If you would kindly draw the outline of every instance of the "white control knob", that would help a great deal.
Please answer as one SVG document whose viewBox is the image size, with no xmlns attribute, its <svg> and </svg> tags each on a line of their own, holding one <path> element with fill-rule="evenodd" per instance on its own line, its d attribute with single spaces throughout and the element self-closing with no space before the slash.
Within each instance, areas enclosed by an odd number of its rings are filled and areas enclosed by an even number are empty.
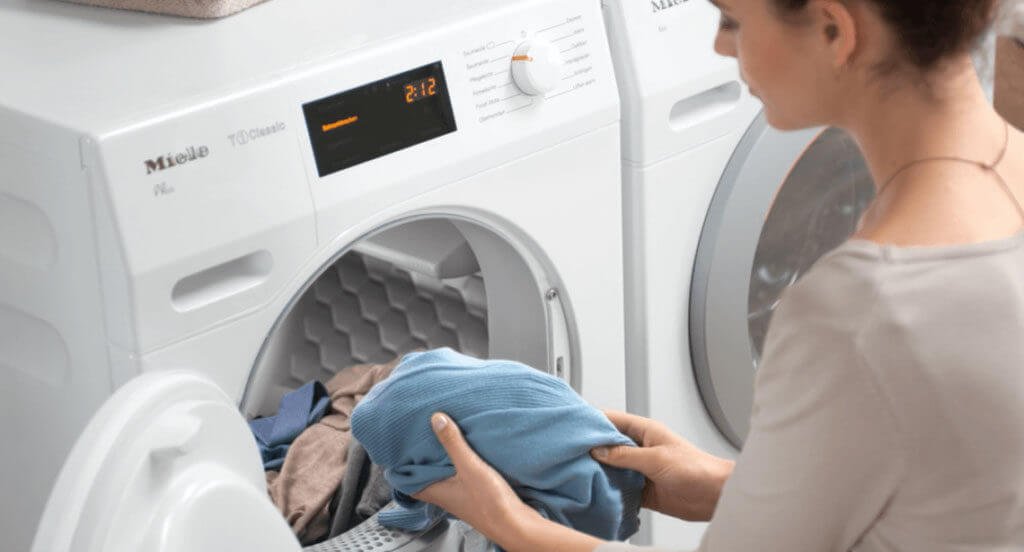
<svg viewBox="0 0 1024 552">
<path fill-rule="evenodd" d="M 554 89 L 557 85 L 561 77 L 562 58 L 558 50 L 549 43 L 541 40 L 528 40 L 517 47 L 512 58 L 512 79 L 522 91 L 529 95 L 542 95 Z"/>
</svg>

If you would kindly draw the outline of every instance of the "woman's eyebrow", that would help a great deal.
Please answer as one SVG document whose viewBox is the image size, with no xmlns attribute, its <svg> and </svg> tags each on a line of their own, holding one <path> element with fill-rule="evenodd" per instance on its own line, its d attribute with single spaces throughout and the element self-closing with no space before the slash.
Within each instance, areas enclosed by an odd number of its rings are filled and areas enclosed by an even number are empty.
<svg viewBox="0 0 1024 552">
<path fill-rule="evenodd" d="M 721 4 L 716 0 L 708 0 L 711 4 L 720 9 L 722 8 Z"/>
</svg>

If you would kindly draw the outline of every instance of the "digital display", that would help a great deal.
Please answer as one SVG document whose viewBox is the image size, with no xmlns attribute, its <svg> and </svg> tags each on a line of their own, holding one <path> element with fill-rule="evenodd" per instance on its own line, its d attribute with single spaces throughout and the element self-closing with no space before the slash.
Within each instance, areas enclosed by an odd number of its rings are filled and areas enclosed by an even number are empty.
<svg viewBox="0 0 1024 552">
<path fill-rule="evenodd" d="M 412 103 L 421 99 L 437 95 L 436 84 L 436 80 L 433 76 L 416 82 L 410 83 L 405 85 L 405 95 L 407 103 Z"/>
<path fill-rule="evenodd" d="M 304 104 L 303 109 L 318 171 L 321 177 L 455 131 L 456 126 L 441 62 L 433 63 L 330 96 Z"/>
</svg>

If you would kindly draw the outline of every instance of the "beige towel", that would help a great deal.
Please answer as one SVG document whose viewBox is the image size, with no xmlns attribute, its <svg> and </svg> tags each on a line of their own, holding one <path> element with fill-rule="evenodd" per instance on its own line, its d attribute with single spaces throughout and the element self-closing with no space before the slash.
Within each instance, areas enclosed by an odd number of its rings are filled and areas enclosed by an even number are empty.
<svg viewBox="0 0 1024 552">
<path fill-rule="evenodd" d="M 246 9 L 266 0 L 67 0 L 72 2 L 112 8 L 140 11 L 206 19 L 224 17 Z"/>
<path fill-rule="evenodd" d="M 384 365 L 356 365 L 340 371 L 325 384 L 332 403 L 328 412 L 319 422 L 305 429 L 290 446 L 280 472 L 266 471 L 269 494 L 303 544 L 313 543 L 328 531 L 330 522 L 328 506 L 344 476 L 351 433 L 349 418 L 355 406 L 375 384 L 387 378 L 400 359 L 395 359 L 392 363 Z"/>
</svg>

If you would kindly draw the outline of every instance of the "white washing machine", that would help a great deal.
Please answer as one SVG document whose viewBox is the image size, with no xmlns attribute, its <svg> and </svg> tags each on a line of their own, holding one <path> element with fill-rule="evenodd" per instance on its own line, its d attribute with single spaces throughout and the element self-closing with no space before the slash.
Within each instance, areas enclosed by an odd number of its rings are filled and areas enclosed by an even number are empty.
<svg viewBox="0 0 1024 552">
<path fill-rule="evenodd" d="M 267 497 L 259 455 L 244 418 L 272 413 L 284 392 L 355 363 L 385 361 L 411 348 L 447 345 L 475 355 L 515 359 L 563 377 L 597 407 L 625 408 L 619 102 L 600 6 L 589 0 L 380 0 L 272 0 L 224 20 L 196 21 L 41 0 L 1 0 L 0 9 L 0 401 L 3 409 L 1 469 L 4 550 L 37 552 L 141 550 L 294 550 L 300 546 Z"/>
<path fill-rule="evenodd" d="M 852 138 L 832 128 L 781 133 L 768 127 L 755 100 L 739 78 L 736 62 L 712 51 L 720 13 L 710 3 L 680 0 L 602 0 L 623 104 L 623 162 L 628 406 L 631 411 L 657 419 L 710 453 L 734 458 L 748 430 L 754 376 L 768 322 L 779 295 L 825 253 L 848 237 L 874 192 L 872 180 Z M 704 531 L 704 523 L 687 523 L 657 514 L 646 518 L 635 541 L 670 548 L 696 548 Z"/>
</svg>

